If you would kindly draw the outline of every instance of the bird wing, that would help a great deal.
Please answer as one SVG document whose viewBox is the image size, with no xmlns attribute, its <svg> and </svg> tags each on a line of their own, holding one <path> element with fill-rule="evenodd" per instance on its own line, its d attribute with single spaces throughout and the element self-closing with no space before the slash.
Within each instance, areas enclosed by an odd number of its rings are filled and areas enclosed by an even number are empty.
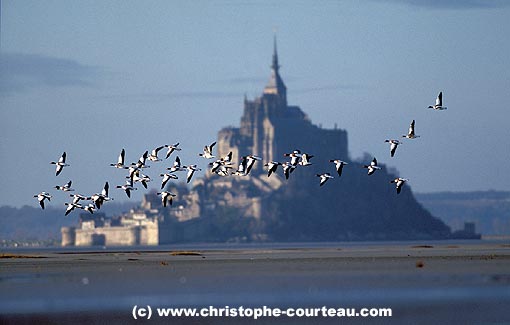
<svg viewBox="0 0 510 325">
<path fill-rule="evenodd" d="M 102 195 L 107 197 L 108 195 L 109 186 L 108 182 L 106 182 L 104 187 L 101 193 Z"/>
<path fill-rule="evenodd" d="M 343 168 L 343 164 L 341 163 L 337 163 L 337 172 L 340 177 L 342 174 Z"/>
<path fill-rule="evenodd" d="M 148 155 L 148 151 L 145 151 L 143 155 L 139 158 L 138 162 L 142 165 L 144 165 L 147 157 Z"/>
<path fill-rule="evenodd" d="M 189 168 L 187 174 L 187 183 L 189 183 L 193 175 L 195 170 L 191 168 Z"/>
<path fill-rule="evenodd" d="M 118 163 L 119 165 L 123 165 L 124 164 L 125 154 L 125 149 L 122 149 L 119 155 L 118 159 Z"/>
<path fill-rule="evenodd" d="M 410 125 L 408 134 L 411 136 L 414 136 L 414 132 L 415 120 L 413 120 Z"/>
<path fill-rule="evenodd" d="M 158 147 L 154 149 L 153 149 L 151 154 L 154 156 L 157 156 L 158 152 L 163 148 L 165 147 L 163 146 L 159 146 L 161 147 Z"/>
<path fill-rule="evenodd" d="M 289 166 L 285 166 L 284 169 L 284 174 L 287 180 L 289 178 L 290 172 L 290 168 Z"/>
<path fill-rule="evenodd" d="M 396 143 L 392 142 L 390 148 L 391 157 L 393 157 L 395 153 L 396 149 L 398 145 Z"/>
</svg>

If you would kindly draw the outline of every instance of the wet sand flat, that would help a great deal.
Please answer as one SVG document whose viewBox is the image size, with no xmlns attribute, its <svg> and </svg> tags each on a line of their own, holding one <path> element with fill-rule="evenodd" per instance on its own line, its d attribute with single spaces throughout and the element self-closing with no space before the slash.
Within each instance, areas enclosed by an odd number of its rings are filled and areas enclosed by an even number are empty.
<svg viewBox="0 0 510 325">
<path fill-rule="evenodd" d="M 317 323 L 430 324 L 495 324 L 510 323 L 510 246 L 503 243 L 472 243 L 458 245 L 440 244 L 427 245 L 399 244 L 357 245 L 318 247 L 264 248 L 169 250 L 92 250 L 73 252 L 29 251 L 5 253 L 0 259 L 0 322 L 7 323 L 58 322 L 117 323 L 136 322 L 131 315 L 132 306 L 173 307 L 236 307 L 240 306 L 291 308 L 309 307 L 356 308 L 391 307 L 394 315 L 388 318 L 316 318 L 266 318 L 255 320 L 244 318 L 151 318 L 152 322 L 235 324 L 240 323 Z"/>
</svg>

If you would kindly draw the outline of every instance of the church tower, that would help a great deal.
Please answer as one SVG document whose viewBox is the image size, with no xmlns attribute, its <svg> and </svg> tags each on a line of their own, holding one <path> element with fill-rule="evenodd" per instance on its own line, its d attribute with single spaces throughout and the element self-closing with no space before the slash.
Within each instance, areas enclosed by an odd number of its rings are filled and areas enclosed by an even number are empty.
<svg viewBox="0 0 510 325">
<path fill-rule="evenodd" d="M 279 103 L 279 105 L 284 107 L 287 106 L 286 87 L 279 73 L 279 69 L 280 67 L 278 61 L 277 45 L 276 40 L 276 35 L 274 38 L 274 46 L 272 62 L 271 69 L 271 76 L 269 82 L 266 86 L 263 92 L 264 95 L 267 95 L 267 97 L 274 97 Z"/>
<path fill-rule="evenodd" d="M 260 96 L 250 100 L 245 97 L 243 114 L 239 128 L 223 128 L 218 135 L 218 156 L 223 157 L 232 151 L 232 158 L 234 162 L 239 162 L 242 156 L 251 155 L 262 157 L 263 162 L 254 164 L 251 176 L 265 175 L 263 163 L 271 161 L 282 161 L 285 153 L 297 149 L 316 155 L 348 157 L 347 148 L 347 133 L 341 129 L 327 130 L 313 125 L 308 117 L 298 106 L 288 105 L 287 100 L 287 89 L 281 77 L 276 38 L 275 36 L 273 46 L 273 51 L 270 77 Z"/>
</svg>

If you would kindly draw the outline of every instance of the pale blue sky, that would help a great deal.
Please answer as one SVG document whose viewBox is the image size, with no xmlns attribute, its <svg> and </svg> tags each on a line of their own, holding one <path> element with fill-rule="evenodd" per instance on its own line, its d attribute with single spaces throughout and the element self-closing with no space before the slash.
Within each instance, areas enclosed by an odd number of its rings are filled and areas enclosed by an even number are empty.
<svg viewBox="0 0 510 325">
<path fill-rule="evenodd" d="M 124 173 L 107 166 L 116 161 L 120 148 L 125 148 L 127 161 L 136 161 L 143 151 L 167 143 L 180 142 L 183 149 L 179 154 L 184 164 L 197 163 L 205 169 L 205 161 L 196 157 L 203 146 L 214 141 L 220 128 L 239 124 L 245 92 L 251 98 L 260 95 L 270 75 L 273 35 L 276 30 L 282 77 L 287 86 L 289 103 L 300 106 L 315 123 L 331 129 L 335 123 L 348 131 L 351 159 L 368 152 L 409 179 L 414 192 L 488 190 L 509 190 L 510 177 L 506 171 L 510 155 L 509 105 L 510 101 L 510 7 L 506 1 L 415 1 L 411 0 L 343 1 L 3 1 L 1 5 L 0 148 L 3 167 L 0 205 L 38 205 L 32 195 L 44 190 L 56 194 L 55 205 L 63 204 L 65 196 L 51 189 L 71 179 L 78 192 L 88 194 L 100 191 L 106 179 L 112 186 L 123 183 Z M 416 120 L 416 131 L 422 138 L 405 142 L 391 159 L 385 139 L 398 137 L 405 133 L 412 118 Z M 69 166 L 56 178 L 50 161 L 57 159 L 63 151 L 67 152 Z M 426 110 L 440 90 L 444 93 L 444 104 L 450 109 L 441 112 Z M 160 179 L 155 175 L 173 162 L 169 160 L 146 171 L 155 179 L 150 187 L 159 188 Z M 125 194 L 114 189 L 111 195 L 118 200 L 126 199 Z M 144 191 L 138 190 L 133 198 L 138 201 Z"/>
</svg>

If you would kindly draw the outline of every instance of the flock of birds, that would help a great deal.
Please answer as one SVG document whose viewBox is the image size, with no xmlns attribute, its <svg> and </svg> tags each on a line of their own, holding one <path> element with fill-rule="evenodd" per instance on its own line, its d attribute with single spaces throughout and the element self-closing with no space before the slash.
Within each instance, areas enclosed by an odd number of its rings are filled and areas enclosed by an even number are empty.
<svg viewBox="0 0 510 325">
<path fill-rule="evenodd" d="M 109 165 L 113 167 L 128 171 L 125 184 L 115 186 L 123 190 L 130 199 L 131 192 L 138 189 L 133 184 L 140 183 L 147 190 L 147 183 L 152 180 L 149 176 L 142 173 L 145 168 L 149 168 L 145 161 L 159 162 L 164 160 L 158 157 L 160 150 L 167 149 L 165 160 L 175 151 L 180 151 L 179 143 L 171 145 L 165 145 L 155 148 L 151 152 L 145 151 L 138 161 L 125 165 L 125 149 L 121 150 L 117 162 Z M 212 173 L 222 176 L 234 175 L 239 176 L 248 176 L 256 162 L 263 158 L 253 155 L 243 156 L 235 171 L 231 151 L 229 154 L 208 164 Z M 114 199 L 108 196 L 110 183 L 106 182 L 101 192 L 87 196 L 79 194 L 69 194 L 73 201 L 64 203 L 67 207 L 65 212 L 66 216 L 76 209 L 82 209 L 92 214 L 106 202 Z M 181 164 L 180 159 L 177 155 L 172 166 L 167 168 L 168 172 L 160 174 L 161 180 L 161 191 L 156 194 L 161 196 L 163 206 L 171 205 L 176 194 L 163 190 L 170 179 L 178 179 L 177 172 L 186 172 L 186 183 L 190 182 L 195 172 L 201 170 L 196 164 L 186 166 Z M 287 180 L 291 173 L 299 166 L 308 166 L 313 164 L 309 161 L 315 156 L 306 153 L 302 153 L 299 149 L 283 155 L 291 160 L 283 163 L 275 161 L 271 161 L 263 165 L 267 168 L 268 177 L 277 172 L 278 166 L 282 167 L 284 176 Z M 55 176 L 60 175 L 63 169 L 70 166 L 66 161 L 66 152 L 64 152 L 58 160 L 49 163 L 56 165 Z M 197 155 L 208 160 L 216 158 L 212 153 L 216 142 L 211 144 L 204 146 L 203 152 Z M 45 209 L 45 201 L 51 201 L 52 195 L 44 191 L 35 195 L 42 209 Z M 371 175 L 382 168 L 377 164 L 377 159 L 374 157 L 370 164 L 361 166 L 367 169 L 367 174 Z M 333 163 L 339 178 L 342 174 L 343 168 L 348 163 L 339 159 L 332 159 L 328 161 Z M 389 182 L 395 184 L 397 195 L 401 192 L 403 186 L 409 179 L 398 177 Z M 388 139 L 384 141 L 390 144 L 390 156 L 394 157 L 397 148 L 402 142 L 396 139 Z M 442 105 L 442 91 L 436 98 L 435 104 L 427 107 L 436 110 L 444 110 L 448 108 Z M 412 139 L 421 137 L 415 134 L 415 119 L 409 126 L 408 134 L 402 135 L 403 138 Z M 67 184 L 54 186 L 56 190 L 64 192 L 74 192 L 71 180 Z M 315 175 L 320 179 L 319 185 L 323 186 L 328 180 L 334 178 L 329 172 Z M 82 202 L 90 201 L 86 205 Z"/>
</svg>

